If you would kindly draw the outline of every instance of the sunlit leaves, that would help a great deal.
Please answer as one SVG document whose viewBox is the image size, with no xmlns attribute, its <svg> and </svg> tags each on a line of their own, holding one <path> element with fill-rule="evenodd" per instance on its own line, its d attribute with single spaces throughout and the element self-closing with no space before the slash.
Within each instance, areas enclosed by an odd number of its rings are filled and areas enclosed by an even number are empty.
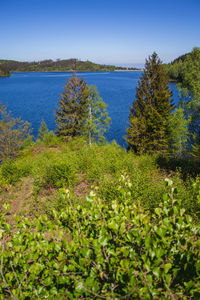
<svg viewBox="0 0 200 300">
<path fill-rule="evenodd" d="M 18 220 L 16 233 L 6 222 L 3 215 L 0 216 L 1 224 L 1 263 L 2 267 L 0 280 L 1 284 L 0 296 L 6 298 L 9 289 L 18 298 L 23 299 L 36 297 L 54 299 L 55 297 L 73 299 L 87 298 L 118 299 L 124 298 L 167 299 L 173 295 L 183 299 L 190 297 L 197 297 L 199 289 L 200 263 L 200 234 L 198 226 L 193 225 L 192 218 L 186 214 L 179 201 L 174 198 L 175 189 L 171 180 L 165 180 L 170 192 L 164 195 L 159 206 L 151 213 L 143 208 L 138 201 L 134 203 L 129 192 L 130 184 L 128 176 L 124 175 L 120 179 L 117 187 L 120 191 L 120 197 L 108 203 L 101 201 L 94 192 L 89 193 L 85 205 L 72 206 L 70 200 L 70 193 L 62 188 L 60 192 L 65 199 L 66 207 L 62 210 L 54 210 L 49 217 L 39 216 L 33 220 Z"/>
</svg>

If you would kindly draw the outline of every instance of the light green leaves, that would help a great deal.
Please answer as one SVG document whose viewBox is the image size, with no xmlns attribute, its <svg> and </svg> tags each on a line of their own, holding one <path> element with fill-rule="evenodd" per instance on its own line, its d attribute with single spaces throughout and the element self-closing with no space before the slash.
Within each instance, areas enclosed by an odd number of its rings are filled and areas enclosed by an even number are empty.
<svg viewBox="0 0 200 300">
<path fill-rule="evenodd" d="M 17 220 L 18 232 L 13 232 L 9 224 L 2 218 L 0 230 L 0 239 L 5 238 L 6 243 L 1 245 L 0 251 L 4 277 L 7 281 L 7 286 L 0 276 L 0 298 L 6 298 L 8 288 L 14 292 L 19 299 L 30 298 L 46 298 L 50 299 L 67 297 L 71 299 L 89 298 L 118 299 L 125 297 L 132 297 L 150 299 L 154 297 L 165 299 L 169 298 L 169 292 L 174 295 L 178 294 L 181 298 L 194 296 L 199 286 L 200 261 L 199 256 L 200 242 L 200 229 L 194 225 L 191 217 L 187 216 L 179 201 L 174 198 L 174 190 L 173 183 L 168 180 L 169 193 L 165 194 L 159 206 L 151 214 L 140 205 L 139 201 L 134 203 L 131 200 L 129 181 L 127 175 L 119 179 L 119 189 L 124 199 L 114 199 L 110 202 L 104 202 L 98 199 L 95 192 L 91 192 L 87 198 L 87 203 L 83 205 L 77 204 L 72 207 L 70 203 L 71 194 L 62 189 L 60 193 L 66 200 L 66 205 L 64 209 L 52 211 L 50 215 L 39 216 L 32 220 Z M 172 285 L 172 281 L 178 284 Z"/>
</svg>

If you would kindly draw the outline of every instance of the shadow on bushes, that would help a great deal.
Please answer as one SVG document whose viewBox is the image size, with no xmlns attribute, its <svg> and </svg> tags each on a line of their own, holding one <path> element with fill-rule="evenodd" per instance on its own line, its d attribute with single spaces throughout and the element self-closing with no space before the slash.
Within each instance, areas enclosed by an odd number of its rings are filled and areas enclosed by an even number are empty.
<svg viewBox="0 0 200 300">
<path fill-rule="evenodd" d="M 177 171 L 177 169 L 178 169 L 183 180 L 185 180 L 188 176 L 195 177 L 199 174 L 200 174 L 200 163 L 196 160 L 193 158 L 172 158 L 158 157 L 157 159 L 157 163 L 161 169 L 165 169 L 167 171 Z"/>
</svg>

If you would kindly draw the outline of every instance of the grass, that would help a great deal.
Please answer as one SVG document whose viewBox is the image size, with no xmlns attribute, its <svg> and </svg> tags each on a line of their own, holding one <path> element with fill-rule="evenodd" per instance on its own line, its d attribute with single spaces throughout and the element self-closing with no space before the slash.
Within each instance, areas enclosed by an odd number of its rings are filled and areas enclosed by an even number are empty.
<svg viewBox="0 0 200 300">
<path fill-rule="evenodd" d="M 69 189 L 72 195 L 73 201 L 83 203 L 86 196 L 94 185 L 99 196 L 103 201 L 107 202 L 120 196 L 120 192 L 117 187 L 117 183 L 118 179 L 122 174 L 126 174 L 130 177 L 132 185 L 131 194 L 133 201 L 140 200 L 146 208 L 152 210 L 160 201 L 164 192 L 168 192 L 164 184 L 164 180 L 167 176 L 172 179 L 177 187 L 178 195 L 183 200 L 183 204 L 187 211 L 197 216 L 200 214 L 200 206 L 197 202 L 197 192 L 193 188 L 195 177 L 182 175 L 181 168 L 177 169 L 169 168 L 169 162 L 166 168 L 166 162 L 161 162 L 156 155 L 152 156 L 147 155 L 137 156 L 133 152 L 128 152 L 115 143 L 98 146 L 94 143 L 91 148 L 87 144 L 84 139 L 72 139 L 68 144 L 63 143 L 55 146 L 47 146 L 35 145 L 23 150 L 18 158 L 14 161 L 8 161 L 3 164 L 0 169 L 0 185 L 1 189 L 0 198 L 0 203 L 9 202 L 13 206 L 16 201 L 20 201 L 20 209 L 27 206 L 25 202 L 29 201 L 28 209 L 25 210 L 25 214 L 31 214 L 37 211 L 48 213 L 52 208 L 64 205 L 59 194 L 59 188 Z"/>
</svg>

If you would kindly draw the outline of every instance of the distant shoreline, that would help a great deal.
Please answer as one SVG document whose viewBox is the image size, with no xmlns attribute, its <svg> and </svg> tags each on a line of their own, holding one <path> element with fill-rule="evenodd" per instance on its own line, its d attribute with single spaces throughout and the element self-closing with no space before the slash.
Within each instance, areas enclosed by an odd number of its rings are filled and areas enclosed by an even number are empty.
<svg viewBox="0 0 200 300">
<path fill-rule="evenodd" d="M 11 73 L 41 73 L 39 72 L 47 73 L 49 72 L 60 73 L 64 72 L 69 73 L 76 72 L 74 73 L 83 72 L 92 72 L 90 73 L 97 72 L 101 73 L 104 72 L 125 72 L 130 71 L 132 72 L 143 71 L 143 69 L 131 70 L 123 69 L 125 70 L 117 69 L 112 71 L 108 70 L 100 70 L 102 71 L 96 70 L 97 71 L 93 70 L 94 71 L 88 70 L 48 70 L 32 71 L 11 71 Z"/>
<path fill-rule="evenodd" d="M 118 72 L 123 71 L 131 71 L 135 72 L 139 71 L 143 71 L 145 69 L 133 69 L 135 70 L 131 69 L 130 70 L 128 69 L 123 70 L 119 69 L 115 69 L 117 70 L 113 70 Z"/>
</svg>

